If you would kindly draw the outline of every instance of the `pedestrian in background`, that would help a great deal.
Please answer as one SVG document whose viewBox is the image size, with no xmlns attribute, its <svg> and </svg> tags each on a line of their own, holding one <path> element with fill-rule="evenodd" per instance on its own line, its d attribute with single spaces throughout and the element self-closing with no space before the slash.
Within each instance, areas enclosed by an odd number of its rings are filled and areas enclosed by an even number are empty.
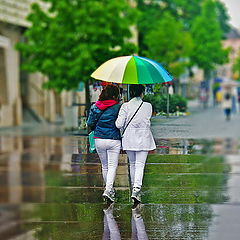
<svg viewBox="0 0 240 240">
<path fill-rule="evenodd" d="M 113 187 L 114 182 L 116 174 L 116 170 L 118 165 L 118 161 L 121 144 L 121 138 L 119 129 L 115 126 L 115 122 L 117 118 L 120 107 L 119 100 L 120 93 L 119 88 L 115 85 L 107 85 L 102 91 L 96 104 L 92 105 L 87 123 L 90 128 L 94 131 L 94 135 L 96 150 L 98 154 L 101 161 L 102 167 L 102 173 L 105 184 L 105 190 L 103 196 L 107 201 L 114 202 L 115 193 Z"/>
<path fill-rule="evenodd" d="M 237 113 L 239 109 L 238 102 L 238 92 L 237 87 L 233 87 L 231 91 L 232 99 L 232 107 L 231 114 Z"/>
<path fill-rule="evenodd" d="M 224 93 L 223 96 L 222 103 L 222 107 L 223 107 L 227 122 L 228 121 L 229 121 L 231 116 L 232 102 L 232 95 L 230 91 L 228 91 Z"/>
<path fill-rule="evenodd" d="M 149 151 L 154 150 L 156 147 L 150 128 L 150 121 L 152 114 L 152 105 L 142 100 L 144 96 L 145 91 L 145 87 L 142 85 L 130 85 L 130 95 L 131 99 L 129 102 L 122 104 L 116 123 L 117 128 L 122 129 L 122 147 L 126 152 L 128 156 L 130 167 L 131 186 L 132 192 L 131 197 L 134 202 L 137 203 L 141 202 L 141 196 L 140 189 L 141 191 L 144 169 L 147 157 Z"/>
<path fill-rule="evenodd" d="M 91 104 L 95 104 L 98 100 L 101 93 L 102 87 L 96 83 L 94 83 L 93 86 L 90 87 L 90 88 Z"/>
<path fill-rule="evenodd" d="M 238 110 L 240 113 L 240 87 L 238 87 L 237 90 L 238 106 Z"/>
</svg>

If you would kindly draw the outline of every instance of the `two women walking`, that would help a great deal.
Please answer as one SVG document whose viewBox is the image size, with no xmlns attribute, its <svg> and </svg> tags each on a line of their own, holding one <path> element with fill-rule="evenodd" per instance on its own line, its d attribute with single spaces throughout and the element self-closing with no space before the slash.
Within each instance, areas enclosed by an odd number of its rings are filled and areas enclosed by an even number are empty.
<svg viewBox="0 0 240 240">
<path fill-rule="evenodd" d="M 156 147 L 150 128 L 150 121 L 152 114 L 152 107 L 150 103 L 143 102 L 145 87 L 141 85 L 130 85 L 130 95 L 131 99 L 129 102 L 125 103 L 120 106 L 119 101 L 120 92 L 118 87 L 114 85 L 108 85 L 102 92 L 96 104 L 91 107 L 87 124 L 94 130 L 94 134 L 96 149 L 102 164 L 102 173 L 105 184 L 105 190 L 103 194 L 104 198 L 112 202 L 114 201 L 115 193 L 113 188 L 120 150 L 121 148 L 126 151 L 129 160 L 131 184 L 132 193 L 131 197 L 134 202 L 141 202 L 141 197 L 140 193 L 142 185 L 145 164 L 147 159 L 148 151 L 156 149 Z M 120 135 L 120 131 L 122 132 L 122 136 Z"/>
</svg>

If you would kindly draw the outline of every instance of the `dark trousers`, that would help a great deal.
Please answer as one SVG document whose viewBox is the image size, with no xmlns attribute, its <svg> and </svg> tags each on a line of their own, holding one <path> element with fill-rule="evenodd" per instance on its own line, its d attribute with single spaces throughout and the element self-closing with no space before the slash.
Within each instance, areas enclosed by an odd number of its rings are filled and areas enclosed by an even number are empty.
<svg viewBox="0 0 240 240">
<path fill-rule="evenodd" d="M 230 118 L 231 112 L 231 108 L 227 108 L 225 109 L 224 109 L 227 120 L 231 119 Z"/>
</svg>

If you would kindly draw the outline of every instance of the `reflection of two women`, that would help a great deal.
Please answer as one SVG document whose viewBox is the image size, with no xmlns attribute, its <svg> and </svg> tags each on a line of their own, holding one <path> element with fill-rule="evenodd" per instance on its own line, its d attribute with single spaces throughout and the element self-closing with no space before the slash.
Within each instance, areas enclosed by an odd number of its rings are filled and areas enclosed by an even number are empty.
<svg viewBox="0 0 240 240">
<path fill-rule="evenodd" d="M 114 218 L 113 213 L 113 204 L 111 204 L 108 209 L 104 209 L 104 227 L 103 240 L 111 239 L 112 240 L 120 240 L 121 238 L 118 226 Z M 136 240 L 146 240 L 148 239 L 145 228 L 144 222 L 140 212 L 139 204 L 136 208 L 132 209 L 132 218 L 131 222 L 132 230 L 132 235 L 131 239 Z"/>
</svg>

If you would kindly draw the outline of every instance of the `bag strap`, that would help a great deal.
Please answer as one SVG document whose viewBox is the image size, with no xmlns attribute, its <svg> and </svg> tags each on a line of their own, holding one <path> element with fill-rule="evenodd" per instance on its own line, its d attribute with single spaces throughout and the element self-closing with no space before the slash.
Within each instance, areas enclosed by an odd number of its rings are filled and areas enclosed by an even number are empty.
<svg viewBox="0 0 240 240">
<path fill-rule="evenodd" d="M 137 113 L 142 105 L 143 105 L 143 100 L 140 105 L 137 109 L 134 114 L 130 120 L 127 124 L 122 133 L 122 137 L 123 135 L 125 132 L 125 131 L 130 123 Z"/>
</svg>

